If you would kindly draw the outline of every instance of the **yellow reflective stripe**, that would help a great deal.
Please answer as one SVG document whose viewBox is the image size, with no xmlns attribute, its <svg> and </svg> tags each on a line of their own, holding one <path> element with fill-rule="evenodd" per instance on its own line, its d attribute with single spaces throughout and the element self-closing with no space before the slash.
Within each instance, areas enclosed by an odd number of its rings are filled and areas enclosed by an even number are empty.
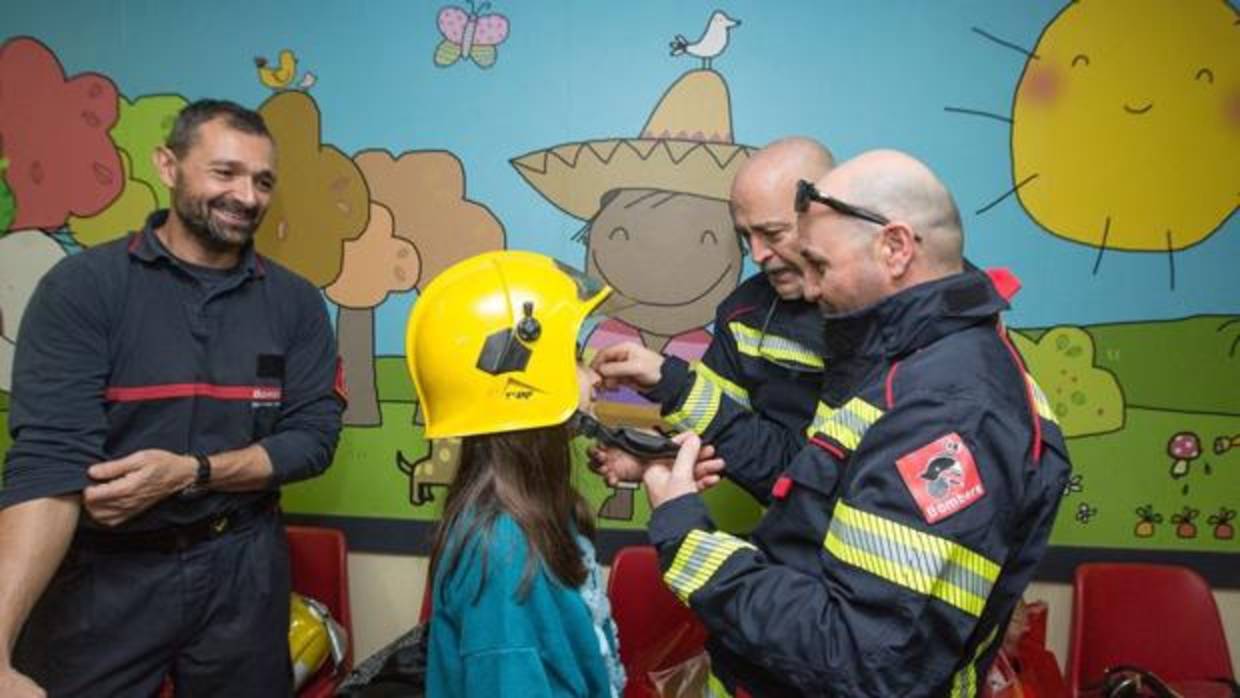
<svg viewBox="0 0 1240 698">
<path fill-rule="evenodd" d="M 732 322 L 727 326 L 736 339 L 738 352 L 748 356 L 800 364 L 813 368 L 824 369 L 823 358 L 817 353 L 791 339 L 769 333 L 764 336 L 761 331 L 738 322 Z"/>
<path fill-rule="evenodd" d="M 731 555 L 742 549 L 754 549 L 754 546 L 730 535 L 718 532 L 708 533 L 698 529 L 690 531 L 679 547 L 672 565 L 663 577 L 664 581 L 687 606 L 690 595 L 705 585 L 714 574 Z"/>
<path fill-rule="evenodd" d="M 987 636 L 976 648 L 971 658 L 952 678 L 952 689 L 951 698 L 975 698 L 978 694 L 977 690 L 978 686 L 976 663 L 986 649 L 997 637 L 998 625 L 996 624 Z"/>
<path fill-rule="evenodd" d="M 704 363 L 698 362 L 693 367 L 695 372 L 714 384 L 726 395 L 746 409 L 752 409 L 747 390 L 717 373 Z"/>
<path fill-rule="evenodd" d="M 1031 374 L 1026 373 L 1025 376 L 1032 393 L 1038 414 L 1043 418 L 1053 423 L 1058 424 L 1058 420 L 1045 394 L 1037 382 Z"/>
<path fill-rule="evenodd" d="M 825 548 L 838 559 L 891 582 L 919 593 L 939 599 L 973 616 L 980 616 L 999 573 L 999 565 L 959 544 L 852 507 L 840 500 L 835 506 L 833 518 L 824 543 Z"/>
<path fill-rule="evenodd" d="M 700 434 L 705 431 L 717 414 L 723 393 L 719 387 L 700 373 L 695 373 L 694 383 L 680 408 L 669 414 L 664 420 L 679 430 L 690 430 Z"/>
<path fill-rule="evenodd" d="M 882 410 L 859 398 L 853 398 L 838 409 L 832 408 L 823 402 L 819 402 L 813 419 L 806 431 L 806 437 L 812 437 L 818 433 L 826 434 L 850 451 L 856 449 L 868 429 L 885 414 Z"/>
<path fill-rule="evenodd" d="M 827 415 L 833 410 L 821 401 L 817 403 L 815 414 L 809 425 L 805 428 L 805 436 L 810 439 L 816 434 L 821 431 L 821 426 L 825 423 Z"/>
</svg>

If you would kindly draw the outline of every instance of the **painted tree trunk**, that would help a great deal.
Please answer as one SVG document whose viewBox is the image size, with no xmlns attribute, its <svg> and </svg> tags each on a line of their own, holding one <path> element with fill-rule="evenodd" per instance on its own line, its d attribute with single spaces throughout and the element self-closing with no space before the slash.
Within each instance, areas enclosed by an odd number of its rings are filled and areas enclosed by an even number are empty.
<svg viewBox="0 0 1240 698">
<path fill-rule="evenodd" d="M 382 420 L 377 396 L 374 351 L 374 314 L 372 308 L 359 309 L 340 307 L 337 326 L 338 349 L 343 365 L 350 403 L 343 414 L 343 424 L 350 426 L 379 426 Z"/>
</svg>

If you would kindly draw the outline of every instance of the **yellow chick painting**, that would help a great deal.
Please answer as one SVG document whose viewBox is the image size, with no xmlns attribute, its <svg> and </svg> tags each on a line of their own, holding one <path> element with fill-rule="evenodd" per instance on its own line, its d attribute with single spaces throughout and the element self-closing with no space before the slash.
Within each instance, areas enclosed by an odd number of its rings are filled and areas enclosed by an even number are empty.
<svg viewBox="0 0 1240 698">
<path fill-rule="evenodd" d="M 302 74 L 301 78 L 294 86 L 294 81 L 297 77 L 298 59 L 292 50 L 284 49 L 279 52 L 276 64 L 272 66 L 265 57 L 256 57 L 254 61 L 260 82 L 265 86 L 276 92 L 294 89 L 306 91 L 316 83 L 317 79 L 314 73 L 308 71 Z"/>
</svg>

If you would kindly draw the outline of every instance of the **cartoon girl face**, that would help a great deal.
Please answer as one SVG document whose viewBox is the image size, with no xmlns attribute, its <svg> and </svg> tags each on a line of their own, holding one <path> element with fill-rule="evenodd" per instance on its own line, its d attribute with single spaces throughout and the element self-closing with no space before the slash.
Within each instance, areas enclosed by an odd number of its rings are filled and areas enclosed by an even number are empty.
<svg viewBox="0 0 1240 698">
<path fill-rule="evenodd" d="M 613 316 L 650 334 L 671 336 L 710 324 L 717 306 L 737 286 L 742 264 L 742 252 L 733 228 L 727 201 L 688 194 L 648 189 L 622 189 L 606 194 L 602 208 L 588 230 L 587 272 L 614 288 Z"/>
</svg>

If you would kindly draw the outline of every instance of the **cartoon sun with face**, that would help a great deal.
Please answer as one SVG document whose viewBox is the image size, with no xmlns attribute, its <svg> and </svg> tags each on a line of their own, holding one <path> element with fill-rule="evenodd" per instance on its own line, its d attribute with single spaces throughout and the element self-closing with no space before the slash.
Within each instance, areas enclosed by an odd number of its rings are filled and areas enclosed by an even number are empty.
<svg viewBox="0 0 1240 698">
<path fill-rule="evenodd" d="M 1013 97 L 1011 139 L 1013 190 L 1033 220 L 1056 236 L 1103 250 L 1173 253 L 1200 243 L 1221 227 L 1240 204 L 1240 21 L 1235 10 L 1222 0 L 1084 0 L 1068 4 L 1045 28 L 1024 68 Z"/>
</svg>

